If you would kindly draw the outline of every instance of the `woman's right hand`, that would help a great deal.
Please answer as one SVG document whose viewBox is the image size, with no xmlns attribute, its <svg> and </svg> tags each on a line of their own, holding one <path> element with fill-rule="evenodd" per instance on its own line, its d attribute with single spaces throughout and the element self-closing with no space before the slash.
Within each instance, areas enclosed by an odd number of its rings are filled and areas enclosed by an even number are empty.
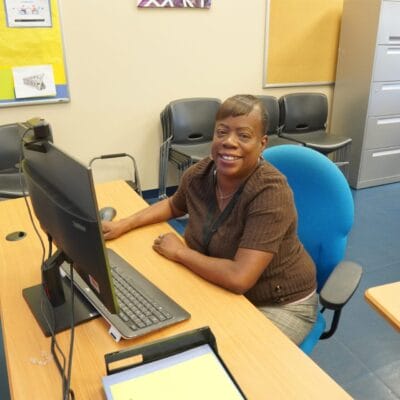
<svg viewBox="0 0 400 400">
<path fill-rule="evenodd" d="M 169 201 L 169 199 L 165 199 L 146 207 L 139 211 L 125 218 L 119 220 L 107 221 L 102 221 L 102 229 L 104 237 L 107 240 L 115 239 L 127 232 L 131 230 L 139 227 L 166 221 L 176 216 L 172 211 Z M 176 215 L 183 215 L 180 212 Z"/>
<path fill-rule="evenodd" d="M 123 220 L 120 220 L 116 221 L 103 221 L 101 222 L 102 226 L 102 230 L 105 240 L 110 240 L 118 238 L 120 236 L 126 232 L 126 228 Z"/>
</svg>

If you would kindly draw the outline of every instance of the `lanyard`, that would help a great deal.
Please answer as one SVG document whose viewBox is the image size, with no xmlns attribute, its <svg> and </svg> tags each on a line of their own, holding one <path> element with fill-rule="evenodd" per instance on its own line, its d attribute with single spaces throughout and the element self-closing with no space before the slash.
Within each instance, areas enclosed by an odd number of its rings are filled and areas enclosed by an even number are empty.
<svg viewBox="0 0 400 400">
<path fill-rule="evenodd" d="M 238 201 L 239 197 L 241 194 L 247 181 L 264 161 L 260 159 L 255 169 L 245 180 L 240 186 L 236 192 L 233 197 L 225 208 L 213 222 L 212 218 L 217 208 L 216 196 L 215 196 L 208 210 L 206 219 L 206 223 L 203 229 L 203 246 L 205 255 L 209 255 L 208 248 L 212 237 L 229 215 Z M 213 183 L 215 188 L 216 182 L 216 170 L 214 167 L 213 176 Z"/>
<path fill-rule="evenodd" d="M 205 250 L 205 254 L 209 256 L 208 247 L 212 237 L 229 215 L 233 209 L 237 202 L 246 182 L 244 182 L 235 193 L 233 197 L 228 204 L 215 220 L 212 220 L 213 215 L 214 215 L 217 208 L 217 202 L 213 201 L 208 210 L 206 222 L 203 229 L 203 246 Z"/>
</svg>

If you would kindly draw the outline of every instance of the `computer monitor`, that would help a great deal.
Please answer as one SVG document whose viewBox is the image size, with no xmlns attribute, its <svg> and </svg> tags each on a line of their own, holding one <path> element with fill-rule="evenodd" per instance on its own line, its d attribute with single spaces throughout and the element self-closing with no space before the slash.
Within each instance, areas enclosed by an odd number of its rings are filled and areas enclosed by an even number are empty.
<svg viewBox="0 0 400 400">
<path fill-rule="evenodd" d="M 45 140 L 40 142 L 36 142 L 34 146 L 24 145 L 24 158 L 22 162 L 22 167 L 34 212 L 43 230 L 56 245 L 61 258 L 73 263 L 74 270 L 94 292 L 104 306 L 112 313 L 118 312 L 118 306 L 112 285 L 110 268 L 103 237 L 91 170 L 64 152 L 52 143 Z M 23 294 L 45 334 L 49 336 L 48 318 L 43 316 L 43 288 L 41 284 L 31 288 L 24 289 Z M 87 320 L 99 314 L 77 291 L 75 300 L 76 308 L 75 317 L 76 323 Z M 69 303 L 71 294 L 66 293 L 67 303 L 53 309 L 57 312 L 55 332 L 69 328 L 70 314 Z M 63 281 L 63 287 L 67 292 L 70 286 Z M 56 285 L 52 290 L 63 290 Z M 53 293 L 57 298 L 60 293 Z"/>
</svg>

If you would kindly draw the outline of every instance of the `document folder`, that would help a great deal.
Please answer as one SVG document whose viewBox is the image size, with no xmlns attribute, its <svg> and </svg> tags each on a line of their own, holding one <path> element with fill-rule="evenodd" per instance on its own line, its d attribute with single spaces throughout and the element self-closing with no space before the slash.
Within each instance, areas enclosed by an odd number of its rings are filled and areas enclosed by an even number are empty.
<svg viewBox="0 0 400 400">
<path fill-rule="evenodd" d="M 195 400 L 212 399 L 225 400 L 246 399 L 244 394 L 218 353 L 216 340 L 209 327 L 198 329 L 144 345 L 129 348 L 105 355 L 107 376 L 103 377 L 103 386 L 108 400 L 144 400 L 152 399 L 175 400 L 188 399 Z"/>
</svg>

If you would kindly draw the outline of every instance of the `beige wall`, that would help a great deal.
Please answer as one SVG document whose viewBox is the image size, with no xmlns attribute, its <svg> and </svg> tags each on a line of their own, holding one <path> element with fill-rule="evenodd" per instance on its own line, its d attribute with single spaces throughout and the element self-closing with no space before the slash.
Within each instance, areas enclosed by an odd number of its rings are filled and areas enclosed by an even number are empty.
<svg viewBox="0 0 400 400">
<path fill-rule="evenodd" d="M 162 9 L 137 9 L 135 0 L 120 0 L 111 2 L 107 0 L 59 0 L 61 12 L 71 103 L 63 104 L 24 106 L 0 109 L 1 123 L 23 121 L 34 116 L 41 116 L 51 123 L 56 144 L 86 163 L 93 157 L 101 154 L 115 152 L 127 152 L 133 155 L 138 163 L 143 190 L 158 188 L 158 163 L 161 134 L 159 115 L 163 107 L 172 99 L 206 96 L 224 98 L 237 93 L 270 94 L 279 96 L 285 93 L 301 90 L 322 91 L 331 99 L 332 89 L 328 87 L 262 89 L 266 0 L 214 0 L 210 10 Z M 96 180 L 106 180 L 115 177 L 106 171 L 105 164 L 99 163 L 97 167 Z M 169 184 L 176 184 L 176 174 L 170 174 Z M 127 170 L 126 166 L 118 166 L 123 171 Z"/>
</svg>

